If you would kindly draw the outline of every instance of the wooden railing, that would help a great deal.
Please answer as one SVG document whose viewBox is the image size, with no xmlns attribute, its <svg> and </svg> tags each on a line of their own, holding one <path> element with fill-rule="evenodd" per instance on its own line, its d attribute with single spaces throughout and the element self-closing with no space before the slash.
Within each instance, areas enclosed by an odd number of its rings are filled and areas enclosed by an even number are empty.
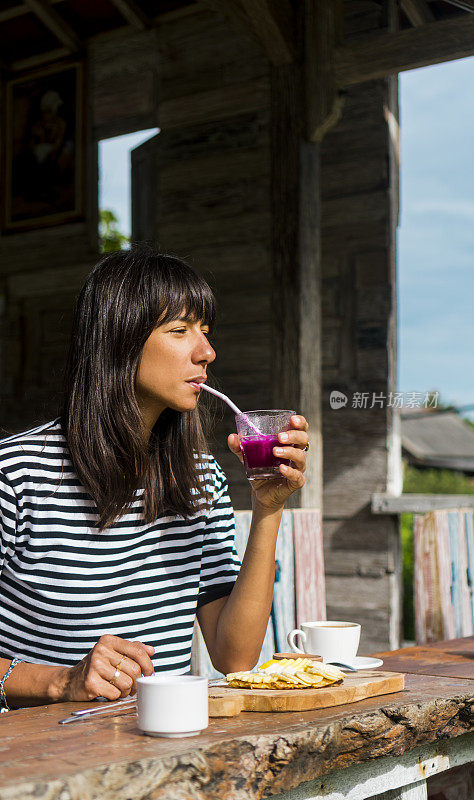
<svg viewBox="0 0 474 800">
<path fill-rule="evenodd" d="M 275 558 L 276 577 L 272 611 L 258 664 L 268 660 L 275 651 L 287 650 L 286 637 L 289 631 L 297 626 L 302 621 L 326 619 L 326 609 L 321 515 L 319 510 L 311 509 L 288 509 L 283 512 L 277 543 Z M 212 677 L 218 676 L 211 663 L 198 625 L 196 624 L 193 643 L 192 662 L 192 673 Z M 235 515 L 236 523 L 236 548 L 240 558 L 243 558 L 250 528 L 251 518 L 251 511 L 236 511 Z"/>
<path fill-rule="evenodd" d="M 446 639 L 460 638 L 474 633 L 474 510 L 461 508 L 456 510 L 439 510 L 423 514 L 414 514 L 414 552 L 415 634 L 417 644 Z"/>
<path fill-rule="evenodd" d="M 376 514 L 391 514 L 414 513 L 414 554 L 415 636 L 417 644 L 467 636 L 474 633 L 474 495 L 439 495 L 403 494 L 399 496 L 375 493 L 372 497 L 372 512 Z"/>
</svg>

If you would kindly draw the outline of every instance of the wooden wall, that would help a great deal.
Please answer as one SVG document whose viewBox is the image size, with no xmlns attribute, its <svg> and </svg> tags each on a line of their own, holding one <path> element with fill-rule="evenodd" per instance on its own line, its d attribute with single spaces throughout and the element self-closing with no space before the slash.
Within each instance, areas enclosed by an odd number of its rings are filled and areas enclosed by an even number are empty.
<svg viewBox="0 0 474 800">
<path fill-rule="evenodd" d="M 398 168 L 397 135 L 398 129 L 397 78 L 368 82 L 346 92 L 342 119 L 324 138 L 321 154 L 322 196 L 323 405 L 323 440 L 324 482 L 323 499 L 328 618 L 357 620 L 363 625 L 361 652 L 373 652 L 387 646 L 397 647 L 399 639 L 400 603 L 399 593 L 400 571 L 398 518 L 388 517 L 383 520 L 370 514 L 370 494 L 396 485 L 397 443 L 392 409 L 385 407 L 352 408 L 354 393 L 368 392 L 372 404 L 372 393 L 387 396 L 396 389 L 396 301 L 395 240 L 398 210 Z M 346 4 L 354 13 L 346 16 L 346 37 L 357 37 L 385 24 L 379 5 L 367 2 Z M 348 397 L 346 408 L 330 409 L 330 393 L 336 389 Z"/>
<path fill-rule="evenodd" d="M 149 219 L 149 232 L 143 229 L 143 214 L 134 220 L 134 229 L 166 251 L 186 257 L 209 281 L 218 296 L 218 320 L 214 343 L 218 358 L 209 370 L 215 384 L 234 399 L 239 408 L 289 408 L 306 413 L 315 431 L 311 456 L 315 464 L 303 495 L 293 500 L 297 505 L 320 507 L 319 404 L 319 344 L 317 226 L 317 147 L 303 142 L 300 126 L 298 67 L 271 68 L 257 43 L 234 31 L 227 21 L 211 11 L 162 25 L 157 32 L 160 80 L 159 120 L 160 134 L 137 155 L 133 197 L 136 207 L 146 210 L 152 182 L 157 197 L 156 220 Z M 227 448 L 227 434 L 236 429 L 232 412 L 217 403 L 214 451 L 229 478 L 232 499 L 236 509 L 250 507 L 249 485 L 236 458 Z M 306 210 L 307 226 L 301 222 L 301 205 Z"/>
<path fill-rule="evenodd" d="M 91 44 L 89 52 L 88 212 L 82 223 L 0 238 L 0 290 L 2 297 L 1 426 L 17 430 L 53 415 L 73 299 L 97 256 L 97 142 L 102 138 L 158 126 L 156 173 L 149 174 L 157 189 L 156 225 L 146 238 L 190 260 L 212 283 L 219 300 L 219 323 L 215 341 L 218 357 L 213 370 L 217 383 L 245 408 L 294 407 L 310 418 L 312 435 L 307 486 L 294 502 L 304 507 L 319 507 L 322 472 L 320 457 L 320 327 L 323 322 L 325 527 L 328 616 L 355 619 L 364 624 L 363 649 L 367 652 L 398 644 L 398 538 L 394 519 L 371 518 L 368 508 L 371 493 L 387 488 L 393 424 L 389 412 L 328 411 L 329 389 L 384 391 L 393 386 L 395 370 L 394 214 L 396 190 L 396 167 L 390 135 L 396 115 L 396 82 L 379 81 L 349 90 L 341 123 L 323 141 L 320 163 L 318 146 L 304 141 L 298 122 L 301 78 L 296 67 L 271 68 L 257 43 L 234 31 L 217 13 L 201 11 L 132 36 L 113 33 Z M 225 435 L 234 428 L 232 414 L 219 408 L 214 450 L 229 476 L 235 508 L 249 508 L 250 497 L 247 483 L 225 446 Z M 378 2 L 345 2 L 348 35 L 358 37 L 386 24 Z M 322 250 L 323 293 L 320 289 L 320 246 Z"/>
</svg>

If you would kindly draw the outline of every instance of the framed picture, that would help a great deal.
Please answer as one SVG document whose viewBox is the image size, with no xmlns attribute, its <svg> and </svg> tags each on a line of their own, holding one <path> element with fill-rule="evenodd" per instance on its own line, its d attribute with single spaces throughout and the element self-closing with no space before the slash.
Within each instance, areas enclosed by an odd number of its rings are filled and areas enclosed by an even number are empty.
<svg viewBox="0 0 474 800">
<path fill-rule="evenodd" d="M 4 129 L 4 163 L 5 191 L 3 229 L 7 231 L 24 230 L 67 222 L 82 217 L 84 212 L 85 142 L 83 67 L 81 62 L 67 62 L 25 74 L 7 82 Z"/>
</svg>

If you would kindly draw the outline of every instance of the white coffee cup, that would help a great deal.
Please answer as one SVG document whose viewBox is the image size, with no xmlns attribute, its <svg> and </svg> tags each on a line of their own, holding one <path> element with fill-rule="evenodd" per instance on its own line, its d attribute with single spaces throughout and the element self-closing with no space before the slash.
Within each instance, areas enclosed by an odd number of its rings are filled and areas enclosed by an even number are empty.
<svg viewBox="0 0 474 800">
<path fill-rule="evenodd" d="M 293 652 L 304 654 L 311 654 L 320 655 L 324 662 L 337 662 L 351 664 L 356 656 L 359 644 L 361 629 L 361 624 L 341 621 L 315 621 L 301 624 L 301 628 L 292 630 L 287 637 L 288 644 Z M 299 648 L 295 643 L 296 636 L 301 636 L 303 649 Z"/>
<path fill-rule="evenodd" d="M 138 727 L 148 735 L 174 738 L 196 735 L 209 726 L 208 710 L 208 679 L 200 676 L 162 674 L 137 679 L 137 705 Z"/>
</svg>

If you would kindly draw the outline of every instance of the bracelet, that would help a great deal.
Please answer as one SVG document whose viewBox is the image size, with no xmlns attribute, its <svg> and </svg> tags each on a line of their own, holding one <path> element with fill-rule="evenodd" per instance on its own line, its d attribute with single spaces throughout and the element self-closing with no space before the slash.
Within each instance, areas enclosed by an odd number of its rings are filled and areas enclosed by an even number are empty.
<svg viewBox="0 0 474 800">
<path fill-rule="evenodd" d="M 4 689 L 4 684 L 9 677 L 14 668 L 17 664 L 22 662 L 22 659 L 17 658 L 13 658 L 11 662 L 10 666 L 0 681 L 0 713 L 5 712 L 10 710 L 5 696 Z"/>
</svg>

